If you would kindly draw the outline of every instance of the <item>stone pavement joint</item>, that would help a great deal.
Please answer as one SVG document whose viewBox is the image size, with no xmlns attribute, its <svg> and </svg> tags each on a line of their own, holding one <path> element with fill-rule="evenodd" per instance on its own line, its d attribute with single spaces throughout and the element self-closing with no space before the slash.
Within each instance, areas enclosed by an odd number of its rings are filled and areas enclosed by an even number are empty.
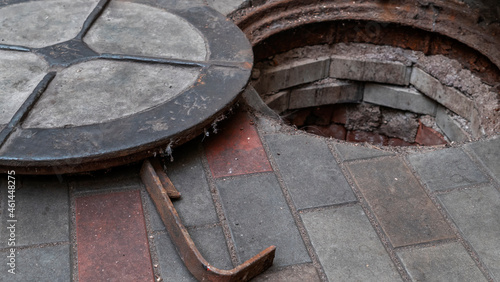
<svg viewBox="0 0 500 282">
<path fill-rule="evenodd" d="M 500 281 L 500 264 L 498 263 L 500 256 L 500 235 L 500 216 L 500 192 L 494 188 L 490 186 L 475 189 L 471 189 L 459 191 L 454 191 L 450 193 L 438 196 L 443 205 L 463 235 L 465 240 L 469 242 L 481 261 L 485 264 L 489 275 L 491 275 L 494 281 Z"/>
<path fill-rule="evenodd" d="M 417 244 L 454 238 L 454 234 L 439 211 L 401 158 L 395 157 L 383 158 L 354 163 L 350 163 L 346 165 L 355 182 L 390 241 L 394 248 Z"/>
<path fill-rule="evenodd" d="M 298 210 L 351 202 L 356 201 L 356 198 L 325 142 L 317 137 L 301 135 L 297 136 L 281 135 L 266 135 L 265 139 L 271 149 L 272 157 L 276 160 L 282 177 L 295 205 Z"/>
<path fill-rule="evenodd" d="M 398 251 L 398 254 L 409 273 L 413 281 L 487 281 L 464 248 L 461 244 L 455 242 L 447 244 L 418 249 Z"/>
<path fill-rule="evenodd" d="M 384 248 L 363 211 L 357 204 L 356 206 L 341 207 L 314 212 L 308 212 L 301 215 L 314 248 L 318 255 L 325 271 L 330 280 L 349 281 L 372 280 L 377 281 L 401 281 L 401 278 Z"/>
<path fill-rule="evenodd" d="M 245 261 L 270 245 L 275 245 L 277 249 L 275 259 L 272 268 L 300 263 L 311 262 L 305 246 L 275 176 L 271 173 L 247 175 L 243 177 L 225 178 L 218 178 L 216 183 L 236 248 L 237 253 L 241 261 Z M 255 210 L 256 206 L 261 208 Z"/>
<path fill-rule="evenodd" d="M 423 154 L 409 155 L 409 161 L 426 184 L 430 190 L 435 191 L 466 187 L 479 184 L 487 183 L 488 179 L 466 153 L 460 149 L 456 148 L 450 148 Z"/>
</svg>

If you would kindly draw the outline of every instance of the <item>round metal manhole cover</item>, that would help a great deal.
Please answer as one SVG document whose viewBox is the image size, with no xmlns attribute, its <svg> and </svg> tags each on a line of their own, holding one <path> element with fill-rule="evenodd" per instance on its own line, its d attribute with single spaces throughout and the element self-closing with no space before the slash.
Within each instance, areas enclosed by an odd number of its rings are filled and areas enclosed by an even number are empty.
<svg viewBox="0 0 500 282">
<path fill-rule="evenodd" d="M 194 6 L 174 0 L 156 1 L 90 1 L 86 0 L 18 1 L 0 1 L 0 170 L 15 169 L 21 173 L 43 174 L 73 172 L 103 168 L 138 160 L 168 146 L 180 144 L 199 134 L 220 115 L 231 106 L 248 81 L 253 61 L 252 49 L 243 33 L 231 22 L 208 6 Z"/>
</svg>

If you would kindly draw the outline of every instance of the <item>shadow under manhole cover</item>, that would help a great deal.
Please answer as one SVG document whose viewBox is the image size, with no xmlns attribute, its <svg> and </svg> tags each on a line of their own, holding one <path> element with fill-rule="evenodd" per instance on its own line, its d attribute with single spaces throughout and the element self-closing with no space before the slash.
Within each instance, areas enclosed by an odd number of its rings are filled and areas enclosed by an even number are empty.
<svg viewBox="0 0 500 282">
<path fill-rule="evenodd" d="M 150 6 L 143 1 L 78 1 L 60 0 L 47 2 L 33 1 L 9 1 L 0 3 L 0 26 L 9 27 L 0 29 L 0 170 L 13 169 L 20 173 L 47 174 L 93 170 L 130 162 L 167 150 L 198 135 L 226 110 L 230 108 L 248 80 L 253 60 L 251 47 L 243 33 L 223 16 L 207 6 L 193 6 L 172 1 L 162 1 Z"/>
</svg>

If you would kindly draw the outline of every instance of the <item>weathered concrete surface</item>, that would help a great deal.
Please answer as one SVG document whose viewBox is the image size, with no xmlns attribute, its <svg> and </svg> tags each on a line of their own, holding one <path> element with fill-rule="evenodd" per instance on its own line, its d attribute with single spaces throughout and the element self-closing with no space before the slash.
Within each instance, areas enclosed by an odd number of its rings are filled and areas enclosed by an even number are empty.
<svg viewBox="0 0 500 282">
<path fill-rule="evenodd" d="M 0 124 L 7 124 L 19 108 L 41 80 L 48 71 L 48 65 L 34 54 L 21 52 L 4 51 L 0 51 Z"/>
<path fill-rule="evenodd" d="M 36 1 L 17 4 L 0 8 L 0 44 L 7 44 L 38 48 L 44 47 L 72 39 L 79 33 L 83 23 L 92 10 L 99 1 L 97 0 L 51 0 L 47 1 Z"/>
<path fill-rule="evenodd" d="M 97 21 L 84 39 L 89 46 L 98 52 L 105 53 L 136 55 L 154 57 L 165 57 L 190 60 L 205 60 L 208 53 L 204 39 L 200 32 L 196 29 L 184 19 L 161 9 L 134 3 L 112 1 L 106 10 Z"/>
<path fill-rule="evenodd" d="M 406 88 L 378 84 L 368 83 L 365 85 L 364 92 L 363 101 L 397 109 L 410 111 L 416 113 L 422 114 L 435 115 L 436 108 L 436 104 L 435 102 L 414 90 Z"/>
<path fill-rule="evenodd" d="M 325 270 L 327 276 L 330 280 L 349 281 L 366 281 L 370 279 L 378 281 L 402 281 L 394 266 L 391 262 L 384 248 L 361 208 L 358 206 L 351 206 L 315 212 L 305 213 L 301 215 L 302 219 L 309 234 L 313 245 Z"/>
<path fill-rule="evenodd" d="M 399 247 L 454 238 L 453 232 L 410 170 L 399 157 L 389 157 L 348 164 L 347 166 L 354 180 L 379 222 L 381 227 L 387 235 L 393 247 Z"/>
<path fill-rule="evenodd" d="M 447 244 L 417 249 L 399 251 L 398 255 L 407 269 L 413 281 L 487 281 L 472 259 L 461 244 L 455 242 Z"/>
<path fill-rule="evenodd" d="M 60 72 L 49 86 L 41 99 L 37 103 L 24 123 L 24 128 L 48 128 L 86 125 L 104 122 L 134 114 L 168 101 L 178 95 L 195 81 L 200 71 L 196 68 L 182 68 L 158 64 L 146 64 L 127 62 L 98 60 L 74 65 Z M 170 126 L 165 123 L 155 126 L 164 127 Z"/>
</svg>

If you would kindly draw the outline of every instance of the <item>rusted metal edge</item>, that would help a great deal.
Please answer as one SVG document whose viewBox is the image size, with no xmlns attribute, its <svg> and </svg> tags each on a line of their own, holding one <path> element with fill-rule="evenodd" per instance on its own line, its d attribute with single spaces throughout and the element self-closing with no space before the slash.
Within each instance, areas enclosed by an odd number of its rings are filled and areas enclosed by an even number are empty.
<svg viewBox="0 0 500 282">
<path fill-rule="evenodd" d="M 410 0 L 392 1 L 358 1 L 354 2 L 349 0 L 278 0 L 269 2 L 240 15 L 235 14 L 234 21 L 243 31 L 254 46 L 273 35 L 285 30 L 312 23 L 345 20 L 361 20 L 399 24 L 445 35 L 458 41 L 474 49 L 488 58 L 500 68 L 500 51 L 497 47 L 499 43 L 500 24 L 478 25 L 477 21 L 480 16 L 477 11 L 469 9 L 465 5 L 452 1 L 436 0 L 428 4 Z"/>
<path fill-rule="evenodd" d="M 176 248 L 179 255 L 188 269 L 197 280 L 202 281 L 247 281 L 269 268 L 272 264 L 274 259 L 276 247 L 272 245 L 252 258 L 240 265 L 230 270 L 221 270 L 209 264 L 203 257 L 196 247 L 187 230 L 183 224 L 168 195 L 167 190 L 163 187 L 162 182 L 153 165 L 149 160 L 145 160 L 141 169 L 141 178 L 157 209 Z"/>
<path fill-rule="evenodd" d="M 151 158 L 149 160 L 162 185 L 162 187 L 166 190 L 167 194 L 170 199 L 177 199 L 181 197 L 181 193 L 177 190 L 163 169 L 162 164 L 161 166 L 160 161 L 156 158 Z"/>
</svg>

